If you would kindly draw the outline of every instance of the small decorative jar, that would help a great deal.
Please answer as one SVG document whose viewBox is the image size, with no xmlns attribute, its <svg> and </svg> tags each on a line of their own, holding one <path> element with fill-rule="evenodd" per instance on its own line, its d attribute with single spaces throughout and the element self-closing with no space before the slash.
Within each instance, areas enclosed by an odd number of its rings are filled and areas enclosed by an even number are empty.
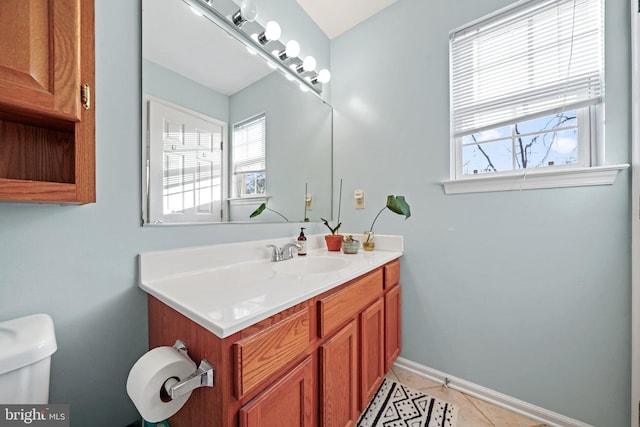
<svg viewBox="0 0 640 427">
<path fill-rule="evenodd" d="M 362 246 L 365 251 L 373 251 L 375 247 L 374 236 L 374 232 L 372 231 L 365 231 L 363 234 L 363 239 Z"/>
</svg>

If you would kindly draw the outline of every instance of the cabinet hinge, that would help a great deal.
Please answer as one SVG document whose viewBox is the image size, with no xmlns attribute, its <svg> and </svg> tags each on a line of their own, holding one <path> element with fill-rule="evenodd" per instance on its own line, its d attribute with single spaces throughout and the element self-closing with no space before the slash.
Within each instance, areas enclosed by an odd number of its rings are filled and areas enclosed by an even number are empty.
<svg viewBox="0 0 640 427">
<path fill-rule="evenodd" d="M 88 110 L 91 106 L 91 88 L 89 84 L 87 83 L 83 83 L 81 87 L 81 103 L 83 108 Z"/>
</svg>

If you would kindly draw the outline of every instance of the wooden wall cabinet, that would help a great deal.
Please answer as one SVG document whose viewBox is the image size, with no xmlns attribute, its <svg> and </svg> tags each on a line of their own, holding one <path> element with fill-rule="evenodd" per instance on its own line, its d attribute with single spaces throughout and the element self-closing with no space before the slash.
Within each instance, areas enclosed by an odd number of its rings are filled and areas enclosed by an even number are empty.
<svg viewBox="0 0 640 427">
<path fill-rule="evenodd" d="M 0 111 L 0 201 L 87 203 L 95 201 L 95 139 L 94 76 L 94 0 L 1 0 L 0 5 Z"/>
<path fill-rule="evenodd" d="M 215 366 L 215 387 L 197 389 L 181 410 L 169 420 L 174 427 L 207 427 L 212 425 L 226 427 L 350 427 L 354 425 L 400 352 L 399 279 L 399 260 L 395 260 L 362 276 L 281 312 L 228 337 L 221 339 L 153 297 L 149 295 L 149 348 L 172 344 L 179 338 L 188 344 L 190 357 L 197 361 L 205 358 Z"/>
</svg>

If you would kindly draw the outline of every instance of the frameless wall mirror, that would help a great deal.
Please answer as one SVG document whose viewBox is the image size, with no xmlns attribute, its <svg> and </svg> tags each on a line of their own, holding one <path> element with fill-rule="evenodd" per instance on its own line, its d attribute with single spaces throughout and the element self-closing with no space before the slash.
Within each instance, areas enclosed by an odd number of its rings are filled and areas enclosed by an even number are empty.
<svg viewBox="0 0 640 427">
<path fill-rule="evenodd" d="M 197 14 L 184 0 L 142 0 L 143 198 L 143 224 L 171 224 L 302 221 L 306 218 L 313 221 L 331 217 L 332 129 L 332 108 L 313 90 L 301 90 L 300 82 L 286 78 L 278 59 L 250 52 L 235 29 L 222 28 L 204 16 Z M 206 6 L 216 8 L 221 15 L 229 17 L 239 8 L 230 0 L 212 0 Z M 248 34 L 255 23 L 242 24 L 242 31 Z M 263 203 L 267 206 L 258 216 L 250 217 Z M 300 63 L 298 73 L 303 76 L 305 72 Z"/>
</svg>

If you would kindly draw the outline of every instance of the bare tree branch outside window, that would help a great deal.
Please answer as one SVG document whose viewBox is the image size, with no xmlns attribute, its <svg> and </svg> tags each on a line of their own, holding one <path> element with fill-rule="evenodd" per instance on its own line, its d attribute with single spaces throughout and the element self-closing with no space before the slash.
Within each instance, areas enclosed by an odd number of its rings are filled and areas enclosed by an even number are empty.
<svg viewBox="0 0 640 427">
<path fill-rule="evenodd" d="M 463 141 L 463 158 L 465 174 L 481 172 L 486 173 L 550 166 L 557 164 L 571 164 L 577 161 L 578 140 L 577 111 L 571 110 L 540 118 L 516 123 L 512 125 L 470 135 L 466 145 Z"/>
</svg>

